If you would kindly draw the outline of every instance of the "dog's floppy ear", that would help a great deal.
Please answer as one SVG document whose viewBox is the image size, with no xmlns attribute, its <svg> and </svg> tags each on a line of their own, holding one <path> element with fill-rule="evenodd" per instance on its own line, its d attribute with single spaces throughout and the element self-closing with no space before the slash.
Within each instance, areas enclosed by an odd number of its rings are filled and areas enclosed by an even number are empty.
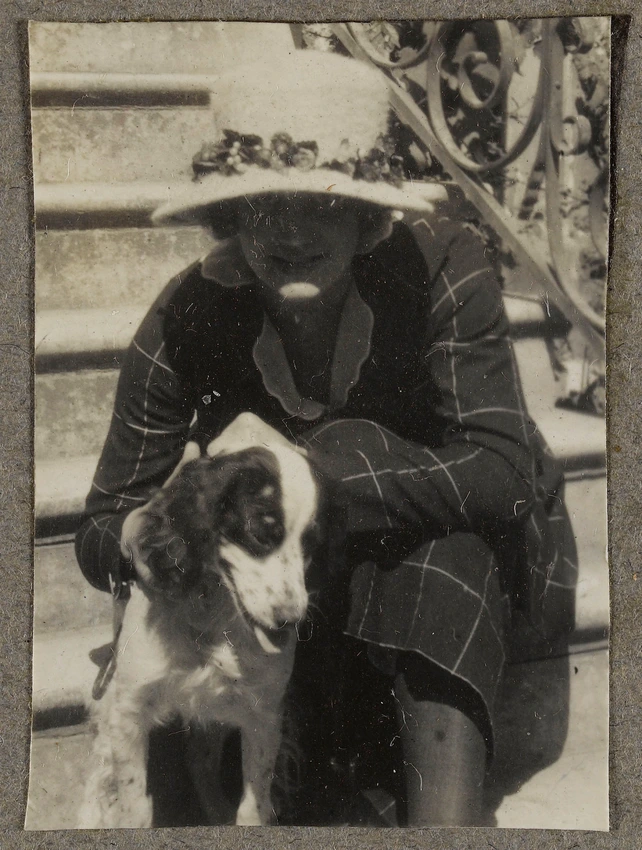
<svg viewBox="0 0 642 850">
<path fill-rule="evenodd" d="M 139 581 L 148 587 L 168 592 L 180 590 L 184 583 L 187 546 L 184 539 L 174 529 L 167 512 L 163 493 L 156 495 L 140 515 L 140 521 L 134 546 L 134 563 Z"/>
<path fill-rule="evenodd" d="M 193 586 L 201 575 L 204 565 L 216 561 L 218 545 L 218 529 L 227 494 L 238 473 L 239 463 L 231 458 L 210 458 L 202 457 L 185 464 L 174 478 L 152 498 L 142 513 L 136 540 L 135 562 L 138 575 L 142 582 L 171 596 L 178 595 Z"/>
</svg>

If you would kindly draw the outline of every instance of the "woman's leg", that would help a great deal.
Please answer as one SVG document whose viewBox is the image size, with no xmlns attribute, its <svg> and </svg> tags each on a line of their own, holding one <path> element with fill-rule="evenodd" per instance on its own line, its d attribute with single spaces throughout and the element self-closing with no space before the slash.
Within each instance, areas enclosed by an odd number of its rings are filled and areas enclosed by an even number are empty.
<svg viewBox="0 0 642 850">
<path fill-rule="evenodd" d="M 431 698 L 431 678 L 435 679 L 433 665 L 414 654 L 407 654 L 395 679 L 395 691 L 402 744 L 406 791 L 407 826 L 470 826 L 482 824 L 482 802 L 487 753 L 486 742 L 477 724 L 460 708 L 456 707 L 458 686 L 455 677 L 450 678 L 455 687 L 450 694 L 445 692 L 439 673 L 436 678 L 435 698 Z"/>
</svg>

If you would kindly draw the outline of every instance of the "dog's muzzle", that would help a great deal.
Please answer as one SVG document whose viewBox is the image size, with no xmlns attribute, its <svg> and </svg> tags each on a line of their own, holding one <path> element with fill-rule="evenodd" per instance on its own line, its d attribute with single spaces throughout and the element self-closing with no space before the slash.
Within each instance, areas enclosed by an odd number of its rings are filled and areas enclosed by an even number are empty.
<svg viewBox="0 0 642 850">
<path fill-rule="evenodd" d="M 283 546 L 263 559 L 256 559 L 235 543 L 226 541 L 221 544 L 219 556 L 227 574 L 227 584 L 236 599 L 237 605 L 250 627 L 258 627 L 268 634 L 277 633 L 302 621 L 306 616 L 308 605 L 308 594 L 305 583 L 306 565 L 300 547 Z M 287 551 L 292 548 L 298 548 L 297 552 Z"/>
</svg>

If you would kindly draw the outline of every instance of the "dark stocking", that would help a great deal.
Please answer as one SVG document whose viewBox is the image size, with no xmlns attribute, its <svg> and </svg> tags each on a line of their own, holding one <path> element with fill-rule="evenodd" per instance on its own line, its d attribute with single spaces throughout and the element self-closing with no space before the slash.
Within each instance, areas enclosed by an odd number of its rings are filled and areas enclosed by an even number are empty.
<svg viewBox="0 0 642 850">
<path fill-rule="evenodd" d="M 395 680 L 395 691 L 402 744 L 406 785 L 407 826 L 472 826 L 482 824 L 482 798 L 487 752 L 486 744 L 478 726 L 461 710 L 453 705 L 454 699 L 442 699 L 440 679 L 444 676 L 438 670 L 436 694 L 431 696 L 431 675 L 434 666 L 415 655 L 407 655 Z M 458 681 L 449 676 L 451 683 Z"/>
</svg>

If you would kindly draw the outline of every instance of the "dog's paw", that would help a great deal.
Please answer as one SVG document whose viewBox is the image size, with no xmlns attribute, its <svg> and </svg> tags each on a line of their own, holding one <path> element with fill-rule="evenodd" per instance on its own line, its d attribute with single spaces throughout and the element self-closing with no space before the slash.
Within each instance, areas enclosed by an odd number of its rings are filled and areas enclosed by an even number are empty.
<svg viewBox="0 0 642 850">
<path fill-rule="evenodd" d="M 260 826 L 269 824 L 269 818 L 262 818 L 256 801 L 253 796 L 246 795 L 239 806 L 236 817 L 235 824 L 239 826 Z"/>
<path fill-rule="evenodd" d="M 80 809 L 77 820 L 77 829 L 91 829 L 148 828 L 152 826 L 153 816 L 153 805 L 151 797 L 144 793 L 136 794 L 131 788 L 122 789 L 122 796 L 116 796 L 109 793 L 110 789 L 101 789 L 100 793 L 87 795 Z"/>
</svg>

